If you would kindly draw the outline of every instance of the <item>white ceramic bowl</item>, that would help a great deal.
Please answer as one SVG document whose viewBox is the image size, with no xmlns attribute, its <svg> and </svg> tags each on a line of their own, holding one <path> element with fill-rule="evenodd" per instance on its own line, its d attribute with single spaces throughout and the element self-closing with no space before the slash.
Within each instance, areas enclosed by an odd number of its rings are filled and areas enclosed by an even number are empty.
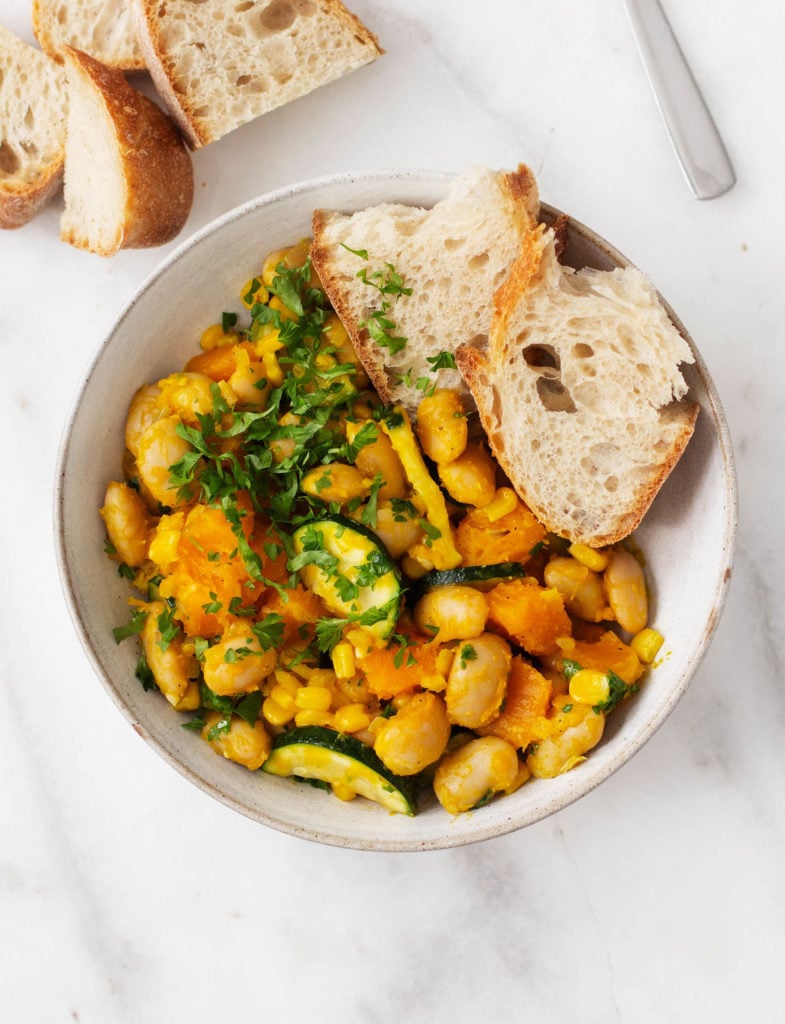
<svg viewBox="0 0 785 1024">
<path fill-rule="evenodd" d="M 473 813 L 452 818 L 433 801 L 414 818 L 390 814 L 361 798 L 346 804 L 317 789 L 246 770 L 219 757 L 198 736 L 180 727 L 183 720 L 158 694 L 144 692 L 134 676 L 137 653 L 134 640 L 116 646 L 111 628 L 127 620 L 128 586 L 103 553 L 104 529 L 98 514 L 107 481 L 119 477 L 126 409 L 136 388 L 180 368 L 195 351 L 200 331 L 224 310 L 239 309 L 237 292 L 265 254 L 310 233 L 311 214 L 316 206 L 351 211 L 385 201 L 430 206 L 443 196 L 450 176 L 430 173 L 381 172 L 320 179 L 273 192 L 226 214 L 190 238 L 165 261 L 124 308 L 97 355 L 79 395 L 61 447 L 55 511 L 59 564 L 74 623 L 96 672 L 134 729 L 169 763 L 206 792 L 254 820 L 288 833 L 330 844 L 372 850 L 416 850 L 468 844 L 519 829 L 571 803 L 609 777 L 649 739 L 678 702 L 700 662 L 718 619 L 729 581 L 736 515 L 735 479 L 731 446 L 719 401 L 700 355 L 686 371 L 692 395 L 701 405 L 696 432 L 683 458 L 655 501 L 637 535 L 653 590 L 652 622 L 665 634 L 667 655 L 636 696 L 611 716 L 602 742 L 579 767 L 553 780 L 533 780 L 514 794 Z M 605 268 L 628 261 L 585 227 L 572 221 L 568 263 Z"/>
</svg>

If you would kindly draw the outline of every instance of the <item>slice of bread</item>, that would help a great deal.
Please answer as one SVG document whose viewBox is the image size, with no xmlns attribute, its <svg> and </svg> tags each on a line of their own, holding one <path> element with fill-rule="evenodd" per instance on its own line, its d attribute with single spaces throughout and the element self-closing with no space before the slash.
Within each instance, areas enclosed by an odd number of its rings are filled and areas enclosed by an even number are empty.
<svg viewBox="0 0 785 1024">
<path fill-rule="evenodd" d="M 506 276 L 540 207 L 536 183 L 529 169 L 522 165 L 516 172 L 500 172 L 478 167 L 453 184 L 446 198 L 429 210 L 399 205 L 381 205 L 348 216 L 320 210 L 314 214 L 312 260 L 326 292 L 349 333 L 359 357 L 384 403 L 399 402 L 414 416 L 424 393 L 415 386 L 418 378 L 459 389 L 472 401 L 457 369 L 443 369 L 434 374 L 427 360 L 444 351 L 453 353 L 459 345 L 487 341 L 494 293 Z M 384 295 L 358 277 L 358 272 L 384 272 L 386 264 L 393 266 L 411 292 L 411 296 Z M 394 323 L 394 336 L 408 339 L 397 353 L 373 340 L 366 325 L 386 302 L 391 305 L 386 319 Z M 367 261 L 344 247 L 368 252 Z"/>
<path fill-rule="evenodd" d="M 520 256 L 496 296 L 488 348 L 465 346 L 457 352 L 457 362 L 472 392 L 493 453 L 521 497 L 548 529 L 563 537 L 597 548 L 626 538 L 639 523 L 691 436 L 699 406 L 683 399 L 688 389 L 678 365 L 695 361 L 689 347 L 670 320 L 652 285 L 637 269 L 575 270 L 558 265 L 554 233 L 540 225 L 528 233 Z"/>
<path fill-rule="evenodd" d="M 28 222 L 59 191 L 63 176 L 67 106 L 65 77 L 61 69 L 46 55 L 28 45 L 0 25 L 0 228 L 17 228 Z"/>
<path fill-rule="evenodd" d="M 32 16 L 34 32 L 43 50 L 59 61 L 63 60 L 64 46 L 71 46 L 87 53 L 107 66 L 127 70 L 143 70 L 145 66 L 137 35 L 129 0 L 33 0 Z"/>
<path fill-rule="evenodd" d="M 376 37 L 337 0 L 245 0 L 229 3 L 223 0 L 135 0 L 137 27 L 148 69 L 162 98 L 194 149 L 214 141 L 234 129 L 373 60 L 382 53 Z"/>
<path fill-rule="evenodd" d="M 109 257 L 122 248 L 140 248 L 164 244 L 180 232 L 187 218 L 193 200 L 193 173 L 190 155 L 175 125 L 155 103 L 128 85 L 121 70 L 109 69 L 82 52 L 68 47 L 64 52 L 70 99 L 67 137 L 65 183 L 65 208 L 61 221 L 61 238 L 70 244 Z"/>
</svg>

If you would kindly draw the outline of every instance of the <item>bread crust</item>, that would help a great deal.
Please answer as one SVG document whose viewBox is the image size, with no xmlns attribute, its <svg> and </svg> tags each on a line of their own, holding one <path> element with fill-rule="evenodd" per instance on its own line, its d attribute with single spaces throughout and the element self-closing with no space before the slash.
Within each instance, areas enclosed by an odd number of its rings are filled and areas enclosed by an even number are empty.
<svg viewBox="0 0 785 1024">
<path fill-rule="evenodd" d="M 416 411 L 401 392 L 400 387 L 393 382 L 386 368 L 387 355 L 372 339 L 366 328 L 360 326 L 344 283 L 334 267 L 332 255 L 335 243 L 326 241 L 326 231 L 331 222 L 342 215 L 323 210 L 315 210 L 312 222 L 313 243 L 311 249 L 312 262 L 326 293 L 349 335 L 358 357 L 378 394 L 385 404 L 401 401 L 412 416 L 416 416 Z M 517 239 L 524 240 L 532 225 L 536 223 L 540 206 L 538 189 L 533 173 L 526 165 L 521 164 L 515 171 L 499 173 L 496 177 L 496 183 L 509 216 L 510 233 Z M 395 264 L 395 254 L 389 253 L 384 256 Z M 471 395 L 466 393 L 465 398 L 471 405 Z"/>
<path fill-rule="evenodd" d="M 501 427 L 501 401 L 494 382 L 503 374 L 509 352 L 510 320 L 518 303 L 535 281 L 541 268 L 546 238 L 554 233 L 540 225 L 527 234 L 523 248 L 508 277 L 494 295 L 494 322 L 489 349 L 485 352 L 470 346 L 461 346 L 456 353 L 456 362 L 474 398 L 492 453 L 520 497 L 548 530 L 571 541 L 597 548 L 617 543 L 630 535 L 639 525 L 662 485 L 680 458 L 692 435 L 699 410 L 697 403 L 685 401 L 674 402 L 671 407 L 681 419 L 680 429 L 672 440 L 670 449 L 636 490 L 634 500 L 628 508 L 614 509 L 615 517 L 609 528 L 586 530 L 571 515 L 566 507 L 561 515 L 555 514 L 552 506 L 542 502 L 537 488 L 509 455 L 507 439 L 508 423 Z M 560 472 L 570 472 L 570 466 L 560 466 Z"/>
<path fill-rule="evenodd" d="M 184 92 L 178 85 L 178 76 L 175 63 L 168 54 L 154 27 L 157 21 L 156 11 L 160 0 L 131 0 L 134 12 L 137 32 L 145 64 L 157 90 L 192 149 L 197 149 L 215 141 Z M 320 0 L 322 7 L 338 20 L 364 45 L 376 51 L 371 60 L 385 53 L 377 38 L 357 17 L 347 10 L 339 0 Z"/>
<path fill-rule="evenodd" d="M 81 77 L 87 87 L 93 89 L 100 95 L 117 148 L 123 174 L 126 196 L 122 225 L 118 225 L 117 242 L 111 246 L 98 246 L 85 229 L 63 229 L 60 238 L 72 245 L 110 257 L 121 248 L 144 248 L 164 244 L 176 236 L 185 225 L 193 200 L 193 169 L 189 154 L 177 129 L 169 117 L 153 102 L 129 85 L 121 71 L 107 67 L 83 52 L 70 47 L 65 52 L 66 61 Z"/>
<path fill-rule="evenodd" d="M 4 99 L 0 113 L 0 138 L 5 174 L 0 179 L 0 229 L 14 229 L 24 226 L 56 195 L 62 185 L 65 153 L 66 113 L 66 86 L 64 72 L 48 57 L 0 25 L 0 77 Z M 28 142 L 36 143 L 28 154 Z"/>
<path fill-rule="evenodd" d="M 28 184 L 19 184 L 11 185 L 7 183 L 0 186 L 0 229 L 16 229 L 25 225 L 37 215 L 54 197 L 59 191 L 62 185 L 64 170 L 64 149 L 59 159 L 51 164 L 35 181 Z"/>
</svg>

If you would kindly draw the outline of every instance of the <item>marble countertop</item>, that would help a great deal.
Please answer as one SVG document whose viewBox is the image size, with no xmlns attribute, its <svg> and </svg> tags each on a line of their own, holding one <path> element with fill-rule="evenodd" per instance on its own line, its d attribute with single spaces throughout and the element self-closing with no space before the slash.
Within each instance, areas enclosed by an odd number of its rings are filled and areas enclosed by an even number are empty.
<svg viewBox="0 0 785 1024">
<path fill-rule="evenodd" d="M 778 452 L 785 429 L 785 301 L 781 42 L 785 17 L 775 0 L 747 6 L 698 0 L 665 3 L 724 137 L 739 178 L 734 190 L 706 204 L 692 198 L 672 155 L 642 71 L 621 3 L 602 0 L 493 0 L 480 8 L 466 0 L 351 0 L 350 5 L 378 34 L 388 53 L 373 65 L 253 123 L 194 156 L 197 188 L 192 214 L 180 240 L 236 204 L 293 181 L 338 171 L 398 167 L 462 170 L 476 162 L 504 168 L 526 160 L 538 175 L 543 198 L 592 226 L 647 272 L 685 322 L 711 370 L 729 420 L 738 462 L 741 514 L 733 584 L 714 642 L 687 695 L 655 738 L 613 778 L 573 806 L 519 833 L 471 847 L 426 854 L 365 854 L 314 845 L 262 828 L 207 797 L 166 766 L 129 728 L 96 680 L 72 629 L 57 578 L 51 520 L 51 492 L 60 433 L 85 370 L 117 311 L 170 249 L 124 252 L 109 261 L 73 250 L 58 240 L 59 202 L 21 230 L 0 235 L 0 429 L 4 491 L 0 540 L 6 588 L 0 592 L 0 969 L 3 1019 L 13 1022 L 157 1022 L 296 1018 L 374 1024 L 517 1020 L 609 1022 L 775 1021 L 783 1018 L 785 944 L 785 699 L 783 688 L 783 474 Z M 0 0 L 0 21 L 31 41 L 28 0 Z"/>
</svg>

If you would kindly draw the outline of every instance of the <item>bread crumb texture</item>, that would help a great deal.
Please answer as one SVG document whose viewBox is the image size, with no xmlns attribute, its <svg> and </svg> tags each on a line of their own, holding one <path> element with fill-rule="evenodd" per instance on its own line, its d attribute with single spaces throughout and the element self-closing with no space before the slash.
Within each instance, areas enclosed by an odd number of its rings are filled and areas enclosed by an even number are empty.
<svg viewBox="0 0 785 1024">
<path fill-rule="evenodd" d="M 382 51 L 374 35 L 337 0 L 136 0 L 140 14 L 139 31 L 147 65 L 158 89 L 194 147 L 212 142 L 243 124 L 375 59 Z"/>
<path fill-rule="evenodd" d="M 456 388 L 471 399 L 458 370 L 443 369 L 434 375 L 427 359 L 443 351 L 453 352 L 461 344 L 483 345 L 487 341 L 494 291 L 501 285 L 540 207 L 535 181 L 526 167 L 508 174 L 477 167 L 452 185 L 446 198 L 429 210 L 388 203 L 347 216 L 318 210 L 314 218 L 313 262 L 328 296 L 349 331 L 360 358 L 384 402 L 401 402 L 413 416 L 423 395 L 414 384 L 419 376 L 438 381 L 438 387 Z M 396 324 L 396 334 L 408 339 L 405 347 L 395 354 L 375 344 L 363 326 L 385 299 L 356 276 L 364 267 L 370 275 L 389 264 L 393 265 L 413 294 L 396 302 L 389 314 Z M 367 250 L 367 262 L 348 250 Z"/>
<path fill-rule="evenodd" d="M 690 348 L 674 326 L 650 282 L 636 268 L 576 271 L 558 264 L 554 233 L 541 226 L 529 233 L 523 250 L 496 296 L 487 351 L 463 347 L 456 357 L 475 399 L 494 454 L 524 500 L 549 529 L 572 540 L 599 547 L 620 540 L 635 528 L 691 437 L 698 408 L 683 400 L 688 388 L 678 365 L 694 362 Z"/>
<path fill-rule="evenodd" d="M 131 70 L 145 69 L 144 60 L 138 40 L 130 0 L 33 0 L 32 16 L 34 32 L 43 50 L 62 62 L 65 46 L 71 46 L 81 50 L 110 67 Z"/>
<path fill-rule="evenodd" d="M 58 190 L 62 181 L 67 107 L 64 74 L 48 57 L 26 44 L 0 25 L 0 228 L 15 228 L 27 223 Z"/>
</svg>

